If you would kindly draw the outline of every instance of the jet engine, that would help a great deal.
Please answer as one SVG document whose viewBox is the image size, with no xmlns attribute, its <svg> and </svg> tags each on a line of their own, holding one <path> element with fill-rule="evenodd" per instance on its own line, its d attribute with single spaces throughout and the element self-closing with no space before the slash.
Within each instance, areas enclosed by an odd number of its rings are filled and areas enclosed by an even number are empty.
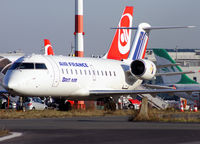
<svg viewBox="0 0 200 144">
<path fill-rule="evenodd" d="M 130 71 L 132 75 L 140 79 L 147 80 L 148 80 L 152 79 L 155 75 L 156 71 L 156 67 L 154 63 L 151 61 L 143 59 L 138 59 L 140 60 L 136 60 L 131 63 L 130 67 Z"/>
</svg>

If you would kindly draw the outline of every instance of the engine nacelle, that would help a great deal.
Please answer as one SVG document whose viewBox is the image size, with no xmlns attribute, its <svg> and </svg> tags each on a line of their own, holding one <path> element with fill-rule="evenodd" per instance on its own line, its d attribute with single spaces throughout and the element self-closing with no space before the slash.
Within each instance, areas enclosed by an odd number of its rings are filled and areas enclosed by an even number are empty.
<svg viewBox="0 0 200 144">
<path fill-rule="evenodd" d="M 138 59 L 140 60 L 136 60 L 132 62 L 130 66 L 130 70 L 132 75 L 137 77 L 137 78 L 145 80 L 149 80 L 153 78 L 155 76 L 156 72 L 156 68 L 155 64 L 151 61 L 143 59 Z"/>
</svg>

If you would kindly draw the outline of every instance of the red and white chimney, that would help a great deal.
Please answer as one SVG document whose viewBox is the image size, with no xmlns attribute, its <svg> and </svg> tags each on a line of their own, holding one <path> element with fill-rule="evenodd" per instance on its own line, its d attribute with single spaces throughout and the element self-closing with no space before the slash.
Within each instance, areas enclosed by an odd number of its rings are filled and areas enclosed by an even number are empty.
<svg viewBox="0 0 200 144">
<path fill-rule="evenodd" d="M 84 55 L 84 51 L 83 36 L 84 35 L 83 28 L 83 0 L 75 0 L 75 34 L 74 32 L 75 38 L 75 56 L 78 57 L 83 57 Z"/>
</svg>

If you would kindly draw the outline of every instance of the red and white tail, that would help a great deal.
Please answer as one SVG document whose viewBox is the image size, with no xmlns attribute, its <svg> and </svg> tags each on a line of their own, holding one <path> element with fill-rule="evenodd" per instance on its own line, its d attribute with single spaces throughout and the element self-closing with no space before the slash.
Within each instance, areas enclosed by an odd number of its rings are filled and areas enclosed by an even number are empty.
<svg viewBox="0 0 200 144">
<path fill-rule="evenodd" d="M 104 58 L 111 59 L 119 60 L 126 59 L 127 59 L 130 51 L 131 33 L 132 30 L 130 29 L 117 29 L 111 44 L 110 48 L 108 52 L 105 56 Z M 132 27 L 133 11 L 133 7 L 129 6 L 126 6 L 124 10 L 123 14 L 120 20 L 118 27 Z"/>
<path fill-rule="evenodd" d="M 54 55 L 53 49 L 49 40 L 48 39 L 44 39 L 44 45 L 45 51 L 45 55 Z"/>
</svg>

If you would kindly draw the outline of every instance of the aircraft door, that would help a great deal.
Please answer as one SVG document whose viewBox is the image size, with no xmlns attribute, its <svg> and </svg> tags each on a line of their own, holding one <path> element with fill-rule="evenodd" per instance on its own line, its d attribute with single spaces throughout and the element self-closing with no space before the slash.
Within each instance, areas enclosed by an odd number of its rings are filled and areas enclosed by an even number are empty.
<svg viewBox="0 0 200 144">
<path fill-rule="evenodd" d="M 53 79 L 52 87 L 57 87 L 59 84 L 60 77 L 60 73 L 59 68 L 55 61 L 52 59 L 47 57 L 47 59 L 50 63 L 52 68 L 51 71 Z"/>
</svg>

